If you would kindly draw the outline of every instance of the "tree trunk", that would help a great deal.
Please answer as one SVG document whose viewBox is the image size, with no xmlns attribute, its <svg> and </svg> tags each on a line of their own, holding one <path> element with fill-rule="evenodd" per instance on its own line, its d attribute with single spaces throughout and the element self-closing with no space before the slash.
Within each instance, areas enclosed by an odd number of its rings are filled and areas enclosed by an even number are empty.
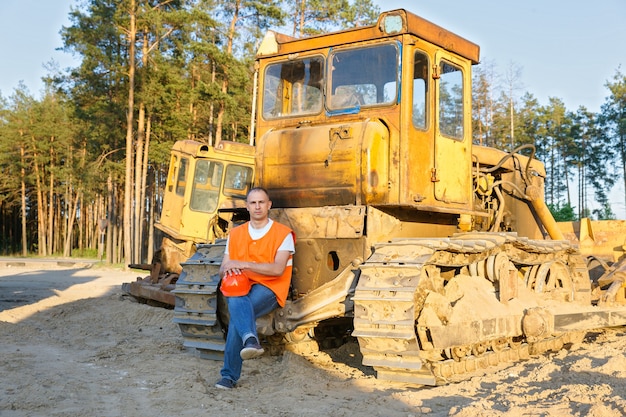
<svg viewBox="0 0 626 417">
<path fill-rule="evenodd" d="M 572 207 L 571 196 L 569 181 L 569 177 L 567 164 L 563 162 L 563 167 L 565 180 L 566 192 L 567 203 L 569 207 Z M 566 155 L 563 155 L 563 161 L 567 160 L 566 159 Z"/>
<path fill-rule="evenodd" d="M 78 228 L 77 249 L 82 253 L 84 253 L 84 241 L 85 237 L 84 232 L 84 225 L 89 217 L 89 213 L 91 212 L 90 207 L 83 207 L 84 202 L 82 202 L 82 195 L 79 201 L 79 205 L 83 208 L 83 215 L 79 220 L 77 224 Z"/>
<path fill-rule="evenodd" d="M 134 207 L 133 222 L 134 234 L 133 239 L 134 243 L 133 248 L 133 258 L 134 262 L 141 262 L 142 222 L 142 202 L 145 191 L 141 185 L 144 181 L 143 176 L 143 160 L 144 154 L 143 150 L 144 146 L 145 130 L 145 106 L 142 101 L 139 105 L 137 139 L 135 154 Z"/>
<path fill-rule="evenodd" d="M 155 209 L 154 211 L 155 201 L 155 186 L 154 181 L 150 181 L 152 182 L 151 187 L 150 199 L 151 203 L 149 208 L 148 225 L 148 232 L 147 259 L 151 262 L 154 256 L 154 217 Z"/>
<path fill-rule="evenodd" d="M 54 137 L 51 137 L 50 157 L 49 168 L 50 173 L 49 186 L 49 200 L 48 231 L 48 254 L 51 255 L 54 253 L 54 236 L 53 232 L 54 224 L 54 162 L 54 152 L 53 147 Z"/>
<path fill-rule="evenodd" d="M 239 10 L 242 2 L 238 0 L 234 2 L 234 9 L 227 36 L 227 46 L 226 50 L 228 55 L 232 57 L 232 52 L 235 33 L 236 25 L 239 18 Z M 225 100 L 220 100 L 217 117 L 215 140 L 215 144 L 219 144 L 222 138 L 223 122 L 225 111 Z M 228 90 L 228 84 L 227 71 L 224 71 L 224 78 L 222 82 L 221 90 L 223 97 L 226 97 Z"/>
<path fill-rule="evenodd" d="M 214 100 L 211 100 L 210 104 L 209 115 L 209 135 L 208 142 L 209 146 L 213 146 L 214 142 L 214 133 L 215 129 L 214 124 Z M 216 78 L 216 64 L 214 60 L 211 63 L 212 68 L 211 79 L 211 84 L 215 84 Z"/>
<path fill-rule="evenodd" d="M 20 148 L 20 153 L 22 166 L 21 173 L 21 222 L 22 244 L 22 255 L 26 257 L 28 253 L 27 236 L 26 200 L 25 159 L 25 150 L 23 144 Z"/>
<path fill-rule="evenodd" d="M 146 122 L 145 143 L 144 148 L 143 163 L 141 169 L 141 190 L 140 207 L 140 213 L 142 213 L 142 217 L 140 222 L 141 232 L 141 236 L 144 236 L 144 227 L 143 214 L 146 208 L 145 205 L 147 189 L 148 166 L 149 146 L 150 142 L 151 120 L 149 116 Z M 151 230 L 152 224 L 148 218 L 146 223 L 147 230 Z M 149 263 L 152 259 L 150 254 L 146 254 L 146 259 Z M 141 242 L 145 242 L 145 239 L 141 238 Z M 150 247 L 148 242 L 148 252 Z M 145 247 L 143 244 L 142 249 Z"/>
<path fill-rule="evenodd" d="M 191 119 L 191 124 L 187 131 L 187 138 L 190 140 L 196 140 L 196 135 L 195 133 L 198 125 L 197 120 L 197 112 L 193 98 L 189 103 L 189 112 Z M 196 87 L 199 79 L 198 72 L 196 65 L 192 65 L 190 72 L 190 81 L 191 83 L 190 88 L 192 92 L 196 90 Z"/>
<path fill-rule="evenodd" d="M 299 24 L 299 38 L 303 37 L 305 19 L 306 5 L 306 0 L 302 0 L 301 3 L 300 17 Z"/>
<path fill-rule="evenodd" d="M 96 247 L 98 251 L 98 258 L 101 262 L 103 259 L 104 253 L 107 223 L 106 218 L 103 216 L 106 212 L 105 204 L 104 203 L 104 199 L 102 195 L 98 195 L 96 202 L 95 207 L 93 218 L 96 224 L 95 228 L 95 235 L 93 236 L 98 239 L 94 242 L 90 238 L 90 243 L 94 245 L 91 247 Z M 91 231 L 91 226 L 86 229 Z"/>
<path fill-rule="evenodd" d="M 116 200 L 114 194 L 114 189 L 112 175 L 110 171 L 107 180 L 108 210 L 107 214 L 106 235 L 106 261 L 109 265 L 113 263 L 113 227 L 115 216 L 115 210 Z"/>
<path fill-rule="evenodd" d="M 143 162 L 144 154 L 143 150 L 145 139 L 145 104 L 142 98 L 139 107 L 137 126 L 137 139 L 135 155 L 135 199 L 133 220 L 134 230 L 134 237 L 133 258 L 135 262 L 141 262 L 142 258 L 143 214 L 143 199 L 145 195 L 145 190 L 139 185 L 146 181 L 143 178 Z M 142 66 L 145 72 L 148 65 L 148 31 L 144 28 L 142 42 Z"/>
<path fill-rule="evenodd" d="M 37 205 L 38 245 L 38 255 L 43 256 L 47 255 L 46 233 L 45 204 L 45 197 L 42 184 L 43 182 L 42 173 L 37 162 L 38 154 L 35 144 L 35 137 L 30 137 L 33 145 L 33 154 L 32 158 L 33 164 L 33 168 L 35 172 L 35 180 Z"/>
<path fill-rule="evenodd" d="M 129 48 L 128 64 L 129 76 L 127 115 L 126 150 L 125 178 L 123 219 L 124 269 L 127 269 L 129 264 L 133 263 L 133 255 L 132 248 L 134 247 L 133 236 L 131 232 L 132 209 L 133 163 L 133 131 L 135 64 L 136 21 L 136 7 L 135 0 L 131 0 L 129 9 L 130 19 L 128 36 Z"/>
<path fill-rule="evenodd" d="M 293 26 L 292 37 L 302 37 L 302 33 L 304 28 L 305 15 L 306 5 L 306 0 L 299 0 L 295 6 L 295 16 L 293 22 Z"/>
<path fill-rule="evenodd" d="M 73 177 L 70 173 L 70 177 L 65 185 L 65 195 L 63 200 L 65 204 L 65 212 L 63 217 L 59 217 L 60 221 L 63 225 L 64 229 L 63 232 L 63 250 L 62 252 L 64 257 L 69 257 L 71 253 L 71 243 L 73 231 L 73 224 L 75 217 L 75 205 L 73 195 Z M 67 153 L 67 159 L 66 163 L 73 164 L 73 147 L 70 146 Z"/>
<path fill-rule="evenodd" d="M 73 226 L 76 218 L 76 210 L 80 197 L 80 193 L 77 191 L 75 200 L 72 199 L 71 188 L 68 192 L 68 211 L 67 215 L 68 217 L 63 254 L 64 257 L 68 257 L 71 255 L 71 251 Z"/>
<path fill-rule="evenodd" d="M 115 228 L 115 233 L 114 235 L 116 248 L 115 253 L 115 258 L 114 262 L 116 263 L 125 262 L 125 256 L 123 252 L 124 244 L 125 239 L 123 231 L 116 223 Z M 118 219 L 123 217 L 123 208 L 120 208 L 116 214 Z M 127 269 L 129 264 L 125 263 L 124 268 Z"/>
<path fill-rule="evenodd" d="M 58 253 L 62 254 L 63 246 L 64 229 L 66 224 L 63 220 L 63 202 L 60 193 L 56 192 L 54 194 L 55 199 L 54 210 L 54 221 L 52 222 L 55 226 L 53 233 L 54 240 L 53 249 L 51 253 Z"/>
</svg>

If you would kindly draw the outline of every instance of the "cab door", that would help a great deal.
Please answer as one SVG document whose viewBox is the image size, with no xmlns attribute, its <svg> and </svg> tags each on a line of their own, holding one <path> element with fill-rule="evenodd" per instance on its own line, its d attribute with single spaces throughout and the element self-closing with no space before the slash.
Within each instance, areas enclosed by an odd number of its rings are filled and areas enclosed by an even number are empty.
<svg viewBox="0 0 626 417">
<path fill-rule="evenodd" d="M 439 51 L 435 57 L 435 90 L 436 98 L 435 127 L 434 166 L 431 179 L 434 183 L 434 195 L 435 199 L 446 204 L 463 205 L 470 209 L 472 188 L 471 167 L 471 109 L 470 76 L 469 63 L 465 63 Z"/>
</svg>

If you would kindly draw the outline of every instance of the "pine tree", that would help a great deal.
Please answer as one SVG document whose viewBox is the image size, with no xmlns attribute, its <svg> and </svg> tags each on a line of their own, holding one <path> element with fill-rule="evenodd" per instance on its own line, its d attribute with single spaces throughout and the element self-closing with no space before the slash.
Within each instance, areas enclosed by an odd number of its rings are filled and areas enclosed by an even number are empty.
<svg viewBox="0 0 626 417">
<path fill-rule="evenodd" d="M 601 107 L 599 122 L 603 129 L 603 133 L 608 141 L 610 147 L 615 151 L 617 162 L 619 165 L 621 178 L 624 186 L 626 187 L 626 77 L 618 67 L 611 82 L 607 82 L 606 86 L 610 93 Z M 626 195 L 624 195 L 625 203 L 626 205 Z"/>
</svg>

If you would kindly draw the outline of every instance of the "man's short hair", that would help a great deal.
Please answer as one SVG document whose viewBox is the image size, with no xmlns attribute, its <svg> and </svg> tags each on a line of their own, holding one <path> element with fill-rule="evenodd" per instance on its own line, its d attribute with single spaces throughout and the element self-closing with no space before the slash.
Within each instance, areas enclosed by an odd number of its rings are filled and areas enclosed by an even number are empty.
<svg viewBox="0 0 626 417">
<path fill-rule="evenodd" d="M 258 186 L 251 188 L 246 195 L 246 200 L 248 199 L 249 195 L 253 192 L 257 191 L 261 191 L 265 193 L 268 198 L 268 200 L 270 199 L 268 191 L 265 188 Z"/>
</svg>

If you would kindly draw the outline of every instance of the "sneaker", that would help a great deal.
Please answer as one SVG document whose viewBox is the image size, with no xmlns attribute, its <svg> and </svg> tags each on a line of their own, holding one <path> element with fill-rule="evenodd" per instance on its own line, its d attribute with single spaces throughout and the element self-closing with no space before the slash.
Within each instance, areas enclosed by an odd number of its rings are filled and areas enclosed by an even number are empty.
<svg viewBox="0 0 626 417">
<path fill-rule="evenodd" d="M 244 344 L 244 348 L 240 351 L 240 355 L 243 360 L 253 359 L 261 356 L 264 352 L 264 350 L 255 337 L 249 337 Z"/>
<path fill-rule="evenodd" d="M 235 388 L 236 383 L 230 379 L 226 378 L 221 378 L 215 385 L 216 388 L 228 390 L 234 388 Z"/>
</svg>

